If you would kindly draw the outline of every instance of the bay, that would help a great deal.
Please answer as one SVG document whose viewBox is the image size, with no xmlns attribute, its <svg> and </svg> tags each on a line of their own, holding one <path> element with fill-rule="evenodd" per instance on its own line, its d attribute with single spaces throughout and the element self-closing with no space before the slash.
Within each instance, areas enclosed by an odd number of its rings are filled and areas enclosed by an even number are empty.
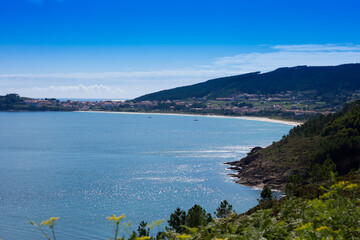
<svg viewBox="0 0 360 240">
<path fill-rule="evenodd" d="M 273 141 L 278 140 L 293 127 L 283 124 L 229 118 L 136 114 L 73 112 L 0 112 L 0 238 L 4 240 L 26 239 L 30 240 L 41 239 L 40 233 L 27 222 L 31 220 L 38 223 L 52 216 L 61 217 L 55 227 L 57 239 L 106 239 L 112 237 L 113 227 L 105 218 L 111 214 L 126 214 L 126 220 L 132 219 L 134 231 L 141 220 L 149 222 L 161 219 L 168 219 L 169 215 L 178 207 L 186 210 L 196 203 L 204 207 L 208 212 L 213 213 L 223 199 L 230 202 L 238 213 L 245 211 L 256 204 L 260 194 L 259 190 L 235 184 L 227 174 L 231 172 L 222 163 L 236 160 L 244 156 L 252 147 L 269 145 Z"/>
</svg>

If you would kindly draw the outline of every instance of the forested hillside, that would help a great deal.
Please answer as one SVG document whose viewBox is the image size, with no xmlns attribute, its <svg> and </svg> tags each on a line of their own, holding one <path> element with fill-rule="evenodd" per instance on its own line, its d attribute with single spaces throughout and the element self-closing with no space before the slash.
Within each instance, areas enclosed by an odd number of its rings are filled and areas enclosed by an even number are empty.
<svg viewBox="0 0 360 240">
<path fill-rule="evenodd" d="M 346 64 L 344 65 L 334 66 L 314 67 L 302 66 L 287 68 L 280 68 L 270 72 L 264 73 L 258 72 L 234 76 L 215 79 L 194 85 L 175 88 L 145 95 L 135 99 L 135 101 L 154 100 L 162 101 L 167 100 L 184 99 L 193 97 L 211 99 L 229 97 L 240 93 L 259 94 L 273 94 L 288 91 L 295 91 L 307 95 L 311 98 L 315 98 L 320 97 L 321 100 L 336 101 L 341 101 L 341 97 L 343 92 L 354 91 L 360 89 L 360 64 Z"/>
<path fill-rule="evenodd" d="M 59 100 L 54 99 L 36 100 L 30 99 L 32 98 L 21 97 L 17 94 L 8 94 L 4 96 L 0 96 L 0 111 L 69 111 L 74 110 L 73 108 L 69 107 L 65 107 L 60 104 Z"/>
<path fill-rule="evenodd" d="M 243 184 L 250 185 L 271 186 L 269 187 L 284 189 L 287 177 L 291 175 L 297 174 L 307 181 L 312 181 L 317 182 L 327 177 L 326 174 L 330 171 L 336 171 L 340 176 L 360 167 L 360 101 L 357 101 L 343 108 L 343 110 L 335 114 L 326 116 L 320 116 L 292 129 L 287 136 L 265 148 L 255 148 L 242 160 L 229 163 L 238 173 L 234 175 L 239 178 L 238 182 Z"/>
</svg>

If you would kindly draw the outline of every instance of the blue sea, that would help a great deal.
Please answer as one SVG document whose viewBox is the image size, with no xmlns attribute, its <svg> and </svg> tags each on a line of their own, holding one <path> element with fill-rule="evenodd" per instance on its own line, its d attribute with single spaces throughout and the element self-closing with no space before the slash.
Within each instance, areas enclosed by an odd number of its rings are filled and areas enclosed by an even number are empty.
<svg viewBox="0 0 360 240">
<path fill-rule="evenodd" d="M 195 204 L 199 204 L 212 214 L 223 199 L 229 201 L 238 213 L 244 212 L 256 204 L 260 194 L 259 190 L 235 184 L 227 174 L 231 173 L 223 163 L 240 159 L 253 147 L 270 145 L 274 141 L 278 140 L 293 127 L 282 124 L 230 118 L 137 114 L 74 112 L 0 112 L 0 239 L 5 240 L 42 240 L 40 232 L 27 222 L 32 221 L 38 223 L 53 216 L 60 217 L 55 226 L 57 240 L 106 239 L 112 237 L 113 227 L 106 217 L 112 214 L 126 214 L 125 222 L 131 219 L 134 231 L 141 220 L 149 222 L 161 219 L 168 220 L 169 216 L 178 206 L 185 211 Z M 128 236 L 122 230 L 120 235 Z"/>
</svg>

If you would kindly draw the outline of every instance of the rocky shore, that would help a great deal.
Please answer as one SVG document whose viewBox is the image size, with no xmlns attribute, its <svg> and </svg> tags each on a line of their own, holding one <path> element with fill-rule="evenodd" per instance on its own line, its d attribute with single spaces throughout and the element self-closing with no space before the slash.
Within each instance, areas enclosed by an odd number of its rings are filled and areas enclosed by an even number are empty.
<svg viewBox="0 0 360 240">
<path fill-rule="evenodd" d="M 238 161 L 228 162 L 224 164 L 230 165 L 229 169 L 237 171 L 237 173 L 233 173 L 228 175 L 238 179 L 234 182 L 247 186 L 254 187 L 261 189 L 266 186 L 274 190 L 284 191 L 285 186 L 286 182 L 286 176 L 290 175 L 292 174 L 285 169 L 280 169 L 276 166 L 270 161 L 262 161 L 263 157 L 259 152 L 264 149 L 260 147 L 254 147 L 247 155 L 247 156 Z"/>
</svg>

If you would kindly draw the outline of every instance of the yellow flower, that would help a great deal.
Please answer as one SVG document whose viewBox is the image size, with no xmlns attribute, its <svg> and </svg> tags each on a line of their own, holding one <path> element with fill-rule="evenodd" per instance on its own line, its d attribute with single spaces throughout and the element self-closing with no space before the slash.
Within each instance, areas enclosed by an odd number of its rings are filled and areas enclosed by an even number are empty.
<svg viewBox="0 0 360 240">
<path fill-rule="evenodd" d="M 60 219 L 58 218 L 60 217 L 51 217 L 50 219 L 42 221 L 40 224 L 40 226 L 46 225 L 51 228 L 53 227 L 55 221 Z"/>
<path fill-rule="evenodd" d="M 157 222 L 153 222 L 151 223 L 155 226 L 160 226 L 165 220 L 166 219 L 162 219 L 160 220 L 155 221 Z"/>
<path fill-rule="evenodd" d="M 297 228 L 297 230 L 306 230 L 312 227 L 314 225 L 312 224 L 314 223 L 310 222 L 308 223 L 307 223 Z"/>
<path fill-rule="evenodd" d="M 121 219 L 125 218 L 125 214 L 123 214 L 119 216 L 113 215 L 109 217 L 106 217 L 108 220 L 113 221 L 116 223 L 119 223 Z"/>
<path fill-rule="evenodd" d="M 317 231 L 327 230 L 329 228 L 325 226 L 320 226 L 322 227 L 316 228 L 316 232 Z"/>
<path fill-rule="evenodd" d="M 345 190 L 351 191 L 357 188 L 358 184 L 349 184 L 342 189 Z"/>
<path fill-rule="evenodd" d="M 321 199 L 328 198 L 331 194 L 333 192 L 329 191 L 331 192 L 328 192 L 319 197 Z"/>
<path fill-rule="evenodd" d="M 144 236 L 142 237 L 136 237 L 136 240 L 146 240 L 151 238 L 148 236 Z"/>
<path fill-rule="evenodd" d="M 334 188 L 341 188 L 349 183 L 348 181 L 341 181 L 331 186 L 332 190 Z"/>
<path fill-rule="evenodd" d="M 47 225 L 48 225 L 52 222 L 49 220 L 45 220 L 41 222 L 40 225 L 40 226 Z"/>
<path fill-rule="evenodd" d="M 177 235 L 176 238 L 182 239 L 186 239 L 193 238 L 191 236 L 184 233 L 185 234 L 179 235 Z"/>
</svg>

